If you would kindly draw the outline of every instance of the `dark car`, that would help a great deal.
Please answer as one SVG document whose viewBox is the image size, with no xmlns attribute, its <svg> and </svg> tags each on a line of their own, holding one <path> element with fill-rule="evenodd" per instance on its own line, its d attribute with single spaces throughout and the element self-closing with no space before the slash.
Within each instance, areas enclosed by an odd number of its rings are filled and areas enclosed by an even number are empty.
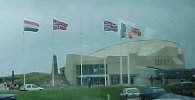
<svg viewBox="0 0 195 100">
<path fill-rule="evenodd" d="M 145 92 L 140 94 L 140 98 L 141 100 L 148 99 L 156 99 L 165 94 L 166 92 L 163 88 L 159 87 L 150 87 L 144 91 Z"/>
<path fill-rule="evenodd" d="M 191 82 L 178 82 L 180 83 L 175 83 L 170 85 L 171 91 L 173 93 L 186 96 L 194 97 L 195 96 L 194 92 L 195 94 L 195 84 Z"/>
<path fill-rule="evenodd" d="M 0 100 L 16 100 L 16 95 L 14 94 L 0 94 Z"/>
</svg>

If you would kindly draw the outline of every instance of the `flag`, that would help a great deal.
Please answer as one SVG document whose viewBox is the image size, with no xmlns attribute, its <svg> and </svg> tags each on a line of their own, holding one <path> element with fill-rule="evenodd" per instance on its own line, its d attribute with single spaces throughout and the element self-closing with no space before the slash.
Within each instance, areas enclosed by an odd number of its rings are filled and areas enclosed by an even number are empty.
<svg viewBox="0 0 195 100">
<path fill-rule="evenodd" d="M 27 31 L 38 32 L 39 28 L 39 24 L 38 23 L 26 20 L 24 20 L 24 31 Z"/>
<path fill-rule="evenodd" d="M 117 24 L 107 21 L 104 21 L 104 31 L 112 31 L 117 32 L 118 31 L 118 27 Z"/>
<path fill-rule="evenodd" d="M 64 22 L 58 21 L 54 19 L 53 20 L 53 30 L 66 30 L 68 26 L 68 24 Z"/>
<path fill-rule="evenodd" d="M 125 38 L 126 26 L 124 23 L 121 23 L 121 25 L 120 34 L 121 38 Z"/>
<path fill-rule="evenodd" d="M 134 35 L 141 36 L 141 32 L 140 29 L 132 27 L 131 26 L 131 31 Z"/>
<path fill-rule="evenodd" d="M 127 24 L 121 22 L 120 25 L 120 36 L 121 38 L 125 38 L 132 39 L 133 36 L 138 35 L 136 36 L 141 36 L 141 32 L 140 29 L 136 28 L 133 27 Z"/>
<path fill-rule="evenodd" d="M 134 35 L 141 36 L 141 34 L 140 29 L 132 27 L 133 26 L 126 25 L 127 29 L 127 31 L 125 31 Z"/>
<path fill-rule="evenodd" d="M 132 39 L 132 34 L 127 32 L 125 32 L 125 38 L 128 39 Z"/>
</svg>

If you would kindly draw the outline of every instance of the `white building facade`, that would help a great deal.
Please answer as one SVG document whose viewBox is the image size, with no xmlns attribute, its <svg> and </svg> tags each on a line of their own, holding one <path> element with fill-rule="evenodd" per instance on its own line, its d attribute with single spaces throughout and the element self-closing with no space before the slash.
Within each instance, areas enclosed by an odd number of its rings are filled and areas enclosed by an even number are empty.
<svg viewBox="0 0 195 100">
<path fill-rule="evenodd" d="M 90 55 L 85 55 L 69 54 L 66 56 L 65 75 L 70 84 L 75 85 L 88 85 L 89 83 L 93 85 L 107 85 L 128 84 L 143 85 L 150 84 L 149 78 L 152 76 L 154 77 L 156 76 L 155 71 L 157 69 L 185 69 L 185 64 L 184 55 L 181 46 L 174 42 L 162 40 L 144 40 L 140 41 L 126 42 L 101 49 L 89 54 Z"/>
</svg>

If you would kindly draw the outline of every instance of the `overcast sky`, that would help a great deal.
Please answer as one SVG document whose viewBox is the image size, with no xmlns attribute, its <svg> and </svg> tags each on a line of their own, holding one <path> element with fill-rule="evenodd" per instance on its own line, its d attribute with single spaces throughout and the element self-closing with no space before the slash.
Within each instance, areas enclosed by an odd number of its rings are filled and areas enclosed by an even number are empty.
<svg viewBox="0 0 195 100">
<path fill-rule="evenodd" d="M 104 36 L 103 27 L 103 21 L 108 20 L 117 23 L 119 18 L 135 23 L 141 30 L 143 34 L 141 39 L 145 40 L 152 39 L 158 39 L 174 41 L 181 45 L 184 48 L 185 60 L 187 68 L 195 68 L 195 27 L 195 22 L 194 18 L 195 14 L 195 0 L 0 0 L 0 72 L 0 76 L 10 75 L 12 70 L 15 70 L 15 73 L 32 72 L 45 72 L 50 73 L 52 64 L 52 55 L 56 53 L 58 60 L 58 68 L 64 67 L 66 54 L 72 53 L 77 54 L 87 54 L 103 47 L 123 42 L 124 40 L 119 38 L 117 32 L 107 32 Z M 37 33 L 27 32 L 24 33 L 24 43 L 23 40 L 23 19 L 34 21 L 40 23 L 40 29 Z M 52 30 L 52 18 L 68 23 L 69 25 L 66 31 L 53 31 Z M 104 46 L 103 38 L 106 42 Z M 22 66 L 24 61 L 25 68 Z M 24 55 L 25 60 L 22 59 Z M 81 36 L 81 32 L 84 34 Z M 52 36 L 52 32 L 53 32 L 53 39 Z"/>
</svg>

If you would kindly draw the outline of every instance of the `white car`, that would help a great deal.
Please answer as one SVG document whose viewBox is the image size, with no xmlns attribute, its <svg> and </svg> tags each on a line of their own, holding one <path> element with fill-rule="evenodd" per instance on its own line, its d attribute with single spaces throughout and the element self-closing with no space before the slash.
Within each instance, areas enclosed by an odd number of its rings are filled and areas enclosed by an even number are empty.
<svg viewBox="0 0 195 100">
<path fill-rule="evenodd" d="M 22 85 L 20 88 L 20 91 L 30 91 L 39 90 L 43 90 L 43 88 L 36 86 L 38 85 L 32 84 L 24 84 L 26 85 Z"/>
<path fill-rule="evenodd" d="M 120 92 L 120 97 L 123 98 L 135 98 L 139 97 L 140 93 L 141 92 L 137 89 L 139 88 L 124 88 L 122 92 L 121 94 Z"/>
</svg>

